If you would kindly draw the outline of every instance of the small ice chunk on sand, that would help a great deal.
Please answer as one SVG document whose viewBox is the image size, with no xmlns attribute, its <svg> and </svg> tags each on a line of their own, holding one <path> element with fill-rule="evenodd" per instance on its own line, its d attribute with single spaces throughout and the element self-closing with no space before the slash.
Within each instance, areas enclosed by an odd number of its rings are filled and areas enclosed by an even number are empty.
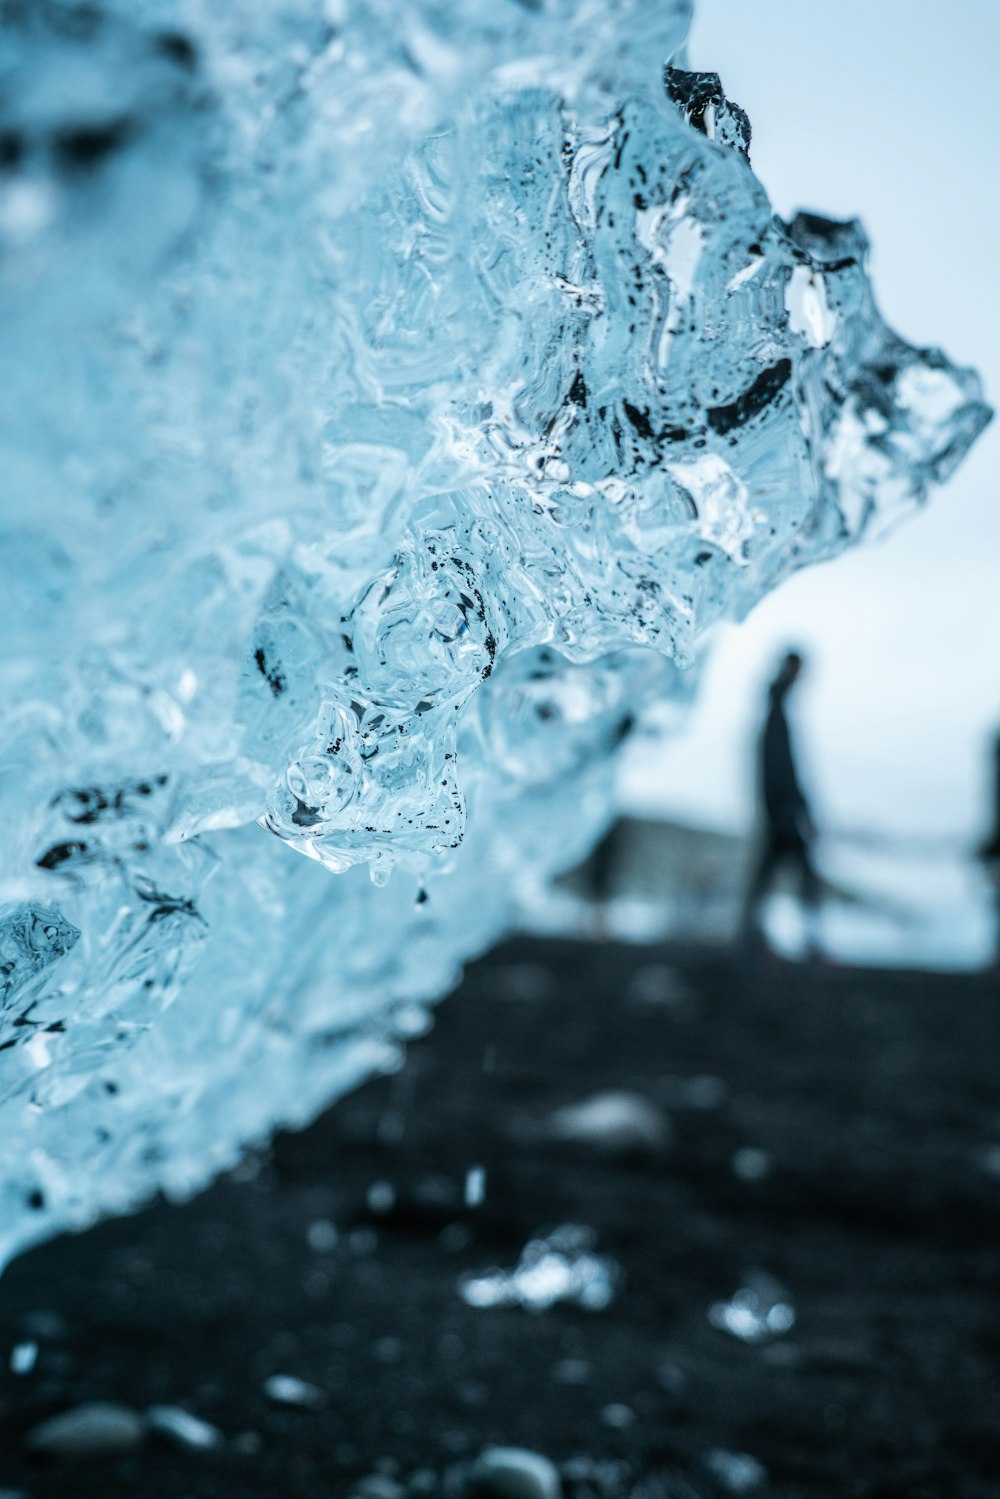
<svg viewBox="0 0 1000 1499">
<path fill-rule="evenodd" d="M 549 1120 L 548 1133 L 555 1139 L 583 1144 L 597 1149 L 615 1153 L 631 1151 L 658 1151 L 670 1142 L 671 1128 L 668 1118 L 656 1104 L 639 1094 L 626 1091 L 608 1091 L 593 1095 L 577 1104 L 568 1105 L 556 1110 Z"/>
<path fill-rule="evenodd" d="M 10 1369 L 13 1374 L 22 1376 L 30 1373 L 36 1365 L 38 1354 L 38 1344 L 32 1340 L 16 1344 L 11 1351 L 10 1360 Z"/>
<path fill-rule="evenodd" d="M 493 1447 L 485 1450 L 473 1465 L 469 1477 L 469 1487 L 474 1492 L 485 1493 L 497 1499 L 560 1499 L 561 1485 L 558 1471 L 550 1460 L 540 1454 L 524 1449 L 505 1447 Z"/>
<path fill-rule="evenodd" d="M 179 1407 L 170 1405 L 154 1405 L 147 1411 L 147 1422 L 150 1430 L 181 1448 L 206 1451 L 215 1449 L 222 1445 L 222 1434 L 217 1428 Z"/>
<path fill-rule="evenodd" d="M 745 1494 L 757 1489 L 765 1481 L 767 1474 L 762 1464 L 750 1454 L 714 1449 L 706 1454 L 704 1461 L 706 1468 L 726 1492 L 733 1494 Z"/>
<path fill-rule="evenodd" d="M 83 1457 L 119 1454 L 134 1450 L 142 1444 L 145 1434 L 145 1423 L 135 1411 L 117 1404 L 100 1402 L 84 1403 L 48 1419 L 30 1430 L 25 1439 L 26 1446 L 33 1452 L 55 1457 Z"/>
<path fill-rule="evenodd" d="M 336 1247 L 338 1240 L 338 1233 L 334 1224 L 329 1219 L 318 1219 L 311 1223 L 307 1230 L 306 1237 L 309 1248 L 319 1254 L 329 1253 Z"/>
<path fill-rule="evenodd" d="M 762 1272 L 755 1271 L 748 1274 L 746 1283 L 737 1290 L 729 1301 L 713 1303 L 707 1316 L 711 1325 L 746 1343 L 752 1344 L 763 1343 L 789 1332 L 796 1322 L 796 1315 L 788 1293 L 771 1277 Z"/>
<path fill-rule="evenodd" d="M 469 1169 L 466 1174 L 464 1188 L 464 1199 L 466 1207 L 476 1207 L 481 1206 L 485 1199 L 486 1183 L 486 1169 L 481 1166 L 476 1166 Z"/>
<path fill-rule="evenodd" d="M 596 1237 L 591 1229 L 577 1225 L 564 1225 L 545 1236 L 533 1239 L 525 1246 L 518 1264 L 512 1272 L 496 1268 L 462 1277 L 458 1286 L 463 1300 L 472 1307 L 520 1306 L 532 1311 L 544 1311 L 560 1302 L 575 1304 L 587 1310 L 604 1310 L 613 1302 L 621 1280 L 621 1270 L 613 1259 L 593 1253 Z"/>
<path fill-rule="evenodd" d="M 301 1379 L 287 1374 L 275 1374 L 266 1380 L 263 1387 L 265 1395 L 276 1404 L 295 1406 L 303 1408 L 317 1409 L 326 1403 L 326 1393 L 317 1386 Z"/>
<path fill-rule="evenodd" d="M 748 1146 L 735 1150 L 731 1162 L 731 1168 L 735 1176 L 740 1180 L 747 1183 L 758 1183 L 766 1179 L 771 1173 L 772 1167 L 771 1158 L 767 1152 L 756 1147 Z"/>
</svg>

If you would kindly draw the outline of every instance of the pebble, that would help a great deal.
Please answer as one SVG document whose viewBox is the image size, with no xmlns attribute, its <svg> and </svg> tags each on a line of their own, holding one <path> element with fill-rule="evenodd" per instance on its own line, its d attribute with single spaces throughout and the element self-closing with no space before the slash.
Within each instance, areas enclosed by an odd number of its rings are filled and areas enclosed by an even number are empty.
<svg viewBox="0 0 1000 1499">
<path fill-rule="evenodd" d="M 12 1373 L 16 1375 L 26 1375 L 34 1369 L 38 1355 L 38 1345 L 36 1341 L 17 1343 L 12 1350 L 10 1357 L 10 1368 Z"/>
<path fill-rule="evenodd" d="M 389 1182 L 378 1180 L 369 1186 L 366 1196 L 367 1206 L 371 1212 L 380 1215 L 391 1212 L 396 1202 L 396 1191 Z"/>
<path fill-rule="evenodd" d="M 276 1404 L 287 1405 L 313 1409 L 321 1407 L 326 1401 L 326 1393 L 317 1386 L 293 1376 L 277 1373 L 266 1380 L 263 1387 L 265 1395 Z"/>
<path fill-rule="evenodd" d="M 558 1109 L 549 1119 L 548 1134 L 557 1139 L 579 1143 L 603 1150 L 617 1152 L 638 1150 L 652 1152 L 662 1149 L 670 1141 L 671 1127 L 668 1118 L 656 1104 L 639 1094 L 623 1091 L 611 1091 L 596 1094 L 581 1102 Z"/>
<path fill-rule="evenodd" d="M 476 1207 L 481 1206 L 485 1199 L 486 1183 L 486 1169 L 481 1166 L 476 1166 L 469 1169 L 466 1174 L 464 1186 L 464 1202 L 467 1207 Z"/>
<path fill-rule="evenodd" d="M 459 1200 L 456 1182 L 448 1176 L 440 1173 L 428 1173 L 418 1177 L 413 1187 L 413 1193 L 419 1204 L 433 1207 L 453 1207 Z"/>
<path fill-rule="evenodd" d="M 469 1487 L 474 1491 L 501 1499 L 560 1499 L 561 1483 L 558 1471 L 550 1459 L 529 1450 L 507 1447 L 492 1447 L 485 1450 L 474 1463 L 469 1474 Z"/>
<path fill-rule="evenodd" d="M 403 1485 L 388 1475 L 375 1472 L 364 1476 L 356 1481 L 350 1486 L 349 1493 L 352 1499 L 405 1499 L 406 1491 Z"/>
<path fill-rule="evenodd" d="M 578 1456 L 568 1460 L 561 1465 L 561 1471 L 569 1482 L 586 1484 L 591 1492 L 607 1495 L 623 1494 L 630 1486 L 630 1466 L 626 1461 L 612 1459 L 596 1460 L 587 1456 Z M 632 1493 L 639 1495 L 645 1492 L 645 1486 L 641 1483 Z"/>
<path fill-rule="evenodd" d="M 678 1364 L 666 1358 L 656 1366 L 656 1375 L 663 1388 L 671 1394 L 677 1394 L 686 1387 L 687 1377 L 683 1369 Z"/>
<path fill-rule="evenodd" d="M 414 1471 L 408 1479 L 408 1487 L 411 1493 L 418 1495 L 428 1495 L 436 1492 L 439 1486 L 438 1476 L 434 1470 L 427 1468 L 421 1468 Z"/>
<path fill-rule="evenodd" d="M 445 1252 L 451 1254 L 461 1253 L 471 1242 L 472 1234 L 467 1225 L 459 1222 L 447 1224 L 438 1237 L 438 1241 Z"/>
<path fill-rule="evenodd" d="M 721 1108 L 727 1101 L 729 1089 L 724 1079 L 710 1074 L 696 1074 L 683 1080 L 682 1091 L 683 1101 L 686 1106 L 694 1110 L 709 1111 Z"/>
<path fill-rule="evenodd" d="M 318 1219 L 309 1225 L 306 1236 L 308 1245 L 315 1253 L 320 1254 L 330 1253 L 337 1247 L 338 1239 L 338 1233 L 334 1224 L 329 1219 Z"/>
<path fill-rule="evenodd" d="M 242 1455 L 251 1456 L 255 1455 L 261 1451 L 263 1444 L 262 1436 L 257 1431 L 249 1430 L 237 1434 L 233 1439 L 231 1445 L 232 1450 Z"/>
<path fill-rule="evenodd" d="M 767 1152 L 756 1147 L 742 1147 L 734 1152 L 731 1162 L 731 1169 L 737 1178 L 747 1183 L 761 1182 L 771 1174 L 772 1167 L 771 1158 Z"/>
<path fill-rule="evenodd" d="M 147 1423 L 150 1430 L 181 1448 L 205 1451 L 215 1449 L 222 1445 L 223 1439 L 221 1432 L 215 1427 L 179 1407 L 167 1405 L 153 1405 L 147 1412 Z"/>
<path fill-rule="evenodd" d="M 145 1423 L 137 1413 L 127 1407 L 110 1403 L 95 1402 L 83 1404 L 44 1421 L 29 1431 L 25 1439 L 26 1446 L 33 1452 L 56 1457 L 78 1457 L 119 1454 L 134 1450 L 142 1444 L 145 1434 Z"/>
<path fill-rule="evenodd" d="M 709 1472 L 726 1491 L 733 1494 L 749 1493 L 760 1486 L 766 1478 L 766 1471 L 761 1463 L 749 1454 L 716 1449 L 705 1454 L 704 1463 Z"/>
<path fill-rule="evenodd" d="M 69 1330 L 67 1322 L 59 1313 L 48 1309 L 37 1309 L 27 1314 L 23 1319 L 24 1330 L 32 1337 L 57 1342 L 64 1340 L 68 1336 Z"/>
</svg>

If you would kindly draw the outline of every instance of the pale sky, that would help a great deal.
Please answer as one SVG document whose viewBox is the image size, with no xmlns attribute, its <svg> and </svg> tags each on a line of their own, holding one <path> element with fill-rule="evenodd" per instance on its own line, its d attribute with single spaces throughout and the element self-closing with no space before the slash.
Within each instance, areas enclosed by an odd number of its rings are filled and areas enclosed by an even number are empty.
<svg viewBox="0 0 1000 1499">
<path fill-rule="evenodd" d="M 688 733 L 668 748 L 634 755 L 623 782 L 627 805 L 735 827 L 749 817 L 752 776 L 748 764 L 763 688 L 785 642 L 803 645 L 812 662 L 799 702 L 799 738 L 817 808 L 828 825 L 974 837 L 985 819 L 986 737 L 1000 722 L 1000 424 L 994 422 L 950 484 L 935 493 L 930 507 L 882 542 L 797 576 L 757 609 L 747 622 L 718 636 Z M 752 165 L 783 216 L 800 206 L 863 219 L 873 244 L 872 268 L 876 293 L 887 320 L 911 343 L 941 345 L 955 362 L 977 366 L 993 404 L 1000 401 L 1000 168 L 997 164 L 996 66 L 1000 56 L 1000 2 L 990 0 L 699 0 L 689 53 L 690 66 L 718 71 L 728 94 L 748 111 L 753 126 Z"/>
</svg>

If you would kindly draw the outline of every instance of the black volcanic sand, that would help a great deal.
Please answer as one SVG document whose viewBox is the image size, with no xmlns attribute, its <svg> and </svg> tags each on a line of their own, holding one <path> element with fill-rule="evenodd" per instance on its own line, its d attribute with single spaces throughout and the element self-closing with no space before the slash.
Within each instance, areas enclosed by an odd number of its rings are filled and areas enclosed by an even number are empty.
<svg viewBox="0 0 1000 1499">
<path fill-rule="evenodd" d="M 760 1495 L 949 1499 L 1000 1494 L 1000 992 L 994 979 L 759 965 L 748 973 L 716 954 L 519 941 L 477 963 L 399 1075 L 368 1084 L 303 1134 L 281 1138 L 269 1156 L 180 1209 L 164 1205 L 28 1253 L 0 1282 L 0 1351 L 31 1335 L 41 1348 L 32 1374 L 0 1373 L 0 1484 L 40 1499 L 339 1496 L 362 1474 L 382 1471 L 422 1494 L 458 1493 L 463 1463 L 488 1443 L 524 1445 L 563 1463 L 568 1498 L 692 1499 L 726 1492 L 705 1461 L 712 1449 L 752 1454 L 768 1471 Z M 473 1310 L 456 1293 L 462 1272 L 512 1263 L 540 1226 L 584 1223 L 624 1269 L 625 1288 L 610 1310 Z M 219 1427 L 226 1445 L 208 1454 L 149 1443 L 128 1457 L 46 1462 L 24 1453 L 23 1434 L 43 1417 L 89 1399 L 181 1405 Z M 634 1090 L 668 1109 L 675 1129 L 670 1149 L 621 1159 L 542 1139 L 538 1126 L 555 1107 L 607 1088 Z M 788 1334 L 751 1347 L 709 1323 L 708 1307 L 732 1295 L 755 1266 L 783 1282 L 798 1318 Z M 321 1410 L 276 1407 L 261 1388 L 276 1373 L 295 1375 L 328 1392 Z M 767 1152 L 773 1169 L 762 1181 L 740 1180 L 732 1157 L 749 1146 Z M 463 1206 L 465 1174 L 479 1164 L 488 1172 L 484 1206 Z M 327 1219 L 340 1233 L 332 1248 L 314 1226 Z"/>
</svg>

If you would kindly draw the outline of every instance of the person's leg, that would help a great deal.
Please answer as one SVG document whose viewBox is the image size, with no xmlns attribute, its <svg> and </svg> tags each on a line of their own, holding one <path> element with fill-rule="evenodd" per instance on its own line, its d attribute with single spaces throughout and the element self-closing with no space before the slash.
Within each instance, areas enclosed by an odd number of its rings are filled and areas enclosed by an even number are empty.
<svg viewBox="0 0 1000 1499">
<path fill-rule="evenodd" d="M 985 866 L 988 880 L 992 891 L 995 917 L 994 932 L 993 966 L 1000 970 L 1000 858 L 993 858 Z"/>
<path fill-rule="evenodd" d="M 822 955 L 822 947 L 820 941 L 820 913 L 822 890 L 821 881 L 812 860 L 811 852 L 807 844 L 803 842 L 797 856 L 800 874 L 800 895 L 805 929 L 807 954 L 814 958 Z"/>
<path fill-rule="evenodd" d="M 771 885 L 780 856 L 780 852 L 773 838 L 766 835 L 756 854 L 751 876 L 747 885 L 740 922 L 739 935 L 741 942 L 761 936 L 760 909 Z"/>
</svg>

